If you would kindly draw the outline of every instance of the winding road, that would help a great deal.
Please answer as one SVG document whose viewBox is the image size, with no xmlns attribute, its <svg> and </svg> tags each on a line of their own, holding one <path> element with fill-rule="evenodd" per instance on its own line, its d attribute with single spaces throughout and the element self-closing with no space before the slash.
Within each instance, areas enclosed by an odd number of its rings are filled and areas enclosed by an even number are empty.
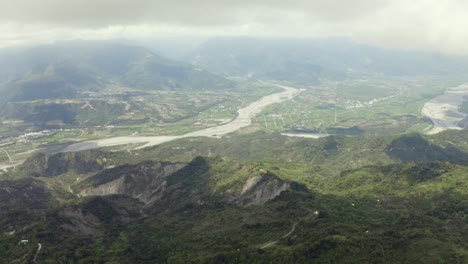
<svg viewBox="0 0 468 264">
<path fill-rule="evenodd" d="M 280 241 L 280 240 L 289 236 L 295 231 L 296 227 L 299 222 L 299 221 L 295 223 L 292 226 L 291 230 L 286 234 L 280 238 L 274 241 L 270 242 L 267 243 L 260 247 L 262 249 L 268 248 L 269 247 Z"/>
<path fill-rule="evenodd" d="M 42 244 L 40 243 L 38 243 L 38 248 L 34 256 L 33 261 L 35 263 L 37 263 L 37 257 L 42 248 Z"/>
</svg>

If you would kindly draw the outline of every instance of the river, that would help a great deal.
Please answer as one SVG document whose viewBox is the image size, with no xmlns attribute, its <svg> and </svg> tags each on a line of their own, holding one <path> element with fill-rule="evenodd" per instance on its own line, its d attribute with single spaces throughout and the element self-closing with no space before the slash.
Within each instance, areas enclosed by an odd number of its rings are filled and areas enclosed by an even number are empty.
<svg viewBox="0 0 468 264">
<path fill-rule="evenodd" d="M 177 136 L 160 136 L 132 137 L 128 136 L 124 137 L 115 137 L 77 143 L 67 146 L 62 152 L 73 152 L 104 147 L 128 144 L 145 143 L 141 148 L 158 145 L 164 143 L 183 138 L 196 137 L 214 137 L 219 138 L 227 134 L 252 124 L 252 118 L 263 110 L 267 106 L 289 100 L 298 95 L 301 91 L 300 89 L 279 85 L 275 85 L 284 89 L 284 91 L 266 96 L 237 111 L 237 115 L 231 122 L 224 124 Z"/>
<path fill-rule="evenodd" d="M 285 136 L 292 137 L 309 138 L 316 139 L 325 137 L 330 136 L 330 134 L 320 133 L 294 133 L 290 132 L 292 133 L 282 133 L 280 134 Z"/>
<path fill-rule="evenodd" d="M 459 106 L 463 104 L 464 101 L 466 101 L 465 97 L 468 97 L 468 84 L 464 84 L 454 88 L 447 89 L 442 95 L 436 97 L 424 104 L 420 111 L 422 115 L 426 116 L 432 120 L 433 127 L 425 133 L 430 134 L 436 134 L 445 130 L 461 130 L 462 128 L 458 126 L 458 123 L 468 115 L 459 111 Z"/>
</svg>

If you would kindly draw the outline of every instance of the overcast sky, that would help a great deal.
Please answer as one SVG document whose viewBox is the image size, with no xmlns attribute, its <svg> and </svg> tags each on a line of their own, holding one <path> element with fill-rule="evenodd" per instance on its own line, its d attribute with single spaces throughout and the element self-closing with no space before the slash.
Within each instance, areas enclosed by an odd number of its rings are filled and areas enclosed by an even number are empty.
<svg viewBox="0 0 468 264">
<path fill-rule="evenodd" d="M 7 46 L 73 39 L 135 39 L 139 40 L 166 37 L 253 36 L 304 37 L 349 37 L 356 41 L 380 46 L 424 50 L 432 50 L 447 53 L 468 55 L 468 0 L 462 0 L 225 0 L 0 0 L 0 46 Z"/>
</svg>

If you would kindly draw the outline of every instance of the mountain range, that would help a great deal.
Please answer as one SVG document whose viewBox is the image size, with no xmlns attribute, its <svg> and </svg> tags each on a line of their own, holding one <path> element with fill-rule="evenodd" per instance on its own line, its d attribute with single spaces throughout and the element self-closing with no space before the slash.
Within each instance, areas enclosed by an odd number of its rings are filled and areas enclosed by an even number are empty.
<svg viewBox="0 0 468 264">
<path fill-rule="evenodd" d="M 42 99 L 67 98 L 81 97 L 83 92 L 99 92 L 110 86 L 121 86 L 134 89 L 147 90 L 175 90 L 179 89 L 208 90 L 227 89 L 233 86 L 232 82 L 208 72 L 202 68 L 164 58 L 144 48 L 104 42 L 73 42 L 47 45 L 25 49 L 6 50 L 0 53 L 0 81 L 2 85 L 0 89 L 2 101 L 24 101 Z"/>
<path fill-rule="evenodd" d="M 468 58 L 431 53 L 380 48 L 357 43 L 344 39 L 307 39 L 243 38 L 216 38 L 206 41 L 185 57 L 187 61 L 205 68 L 215 73 L 227 76 L 245 76 L 253 78 L 270 79 L 281 81 L 287 81 L 299 84 L 316 84 L 325 79 L 339 80 L 346 78 L 355 78 L 364 74 L 379 74 L 400 76 L 431 75 L 447 75 L 464 74 L 468 68 Z"/>
<path fill-rule="evenodd" d="M 151 90 L 216 90 L 233 88 L 235 84 L 224 77 L 242 77 L 290 82 L 299 85 L 319 84 L 323 80 L 342 80 L 348 78 L 358 78 L 368 74 L 377 74 L 401 76 L 448 75 L 463 75 L 468 69 L 468 58 L 418 52 L 386 49 L 368 46 L 341 39 L 268 39 L 246 38 L 217 38 L 206 41 L 196 47 L 179 61 L 164 58 L 146 48 L 109 42 L 81 42 L 73 41 L 27 48 L 6 49 L 0 50 L 0 88 L 1 102 L 14 101 L 27 101 L 41 99 L 68 98 L 81 97 L 89 92 L 99 92 L 111 86 L 122 86 L 130 89 Z"/>
</svg>

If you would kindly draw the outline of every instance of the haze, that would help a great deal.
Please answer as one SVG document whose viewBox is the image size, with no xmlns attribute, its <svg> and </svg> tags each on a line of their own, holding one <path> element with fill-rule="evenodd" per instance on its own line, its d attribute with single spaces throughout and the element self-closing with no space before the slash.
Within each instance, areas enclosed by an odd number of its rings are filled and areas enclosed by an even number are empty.
<svg viewBox="0 0 468 264">
<path fill-rule="evenodd" d="M 251 36 L 298 37 L 302 38 L 315 37 L 346 37 L 358 42 L 385 47 L 441 52 L 448 54 L 468 54 L 468 48 L 465 44 L 468 40 L 468 32 L 462 26 L 468 24 L 468 2 L 460 0 L 417 0 L 413 1 L 395 0 L 359 0 L 353 1 L 331 0 L 308 0 L 288 1 L 270 0 L 238 1 L 216 0 L 188 1 L 189 0 L 162 1 L 139 0 L 135 1 L 117 0 L 92 1 L 28 0 L 9 1 L 2 0 L 0 12 L 0 46 L 14 46 L 27 44 L 46 43 L 62 40 L 79 39 L 109 39 L 148 40 L 172 37 L 193 37 L 206 39 L 217 36 Z"/>
</svg>

